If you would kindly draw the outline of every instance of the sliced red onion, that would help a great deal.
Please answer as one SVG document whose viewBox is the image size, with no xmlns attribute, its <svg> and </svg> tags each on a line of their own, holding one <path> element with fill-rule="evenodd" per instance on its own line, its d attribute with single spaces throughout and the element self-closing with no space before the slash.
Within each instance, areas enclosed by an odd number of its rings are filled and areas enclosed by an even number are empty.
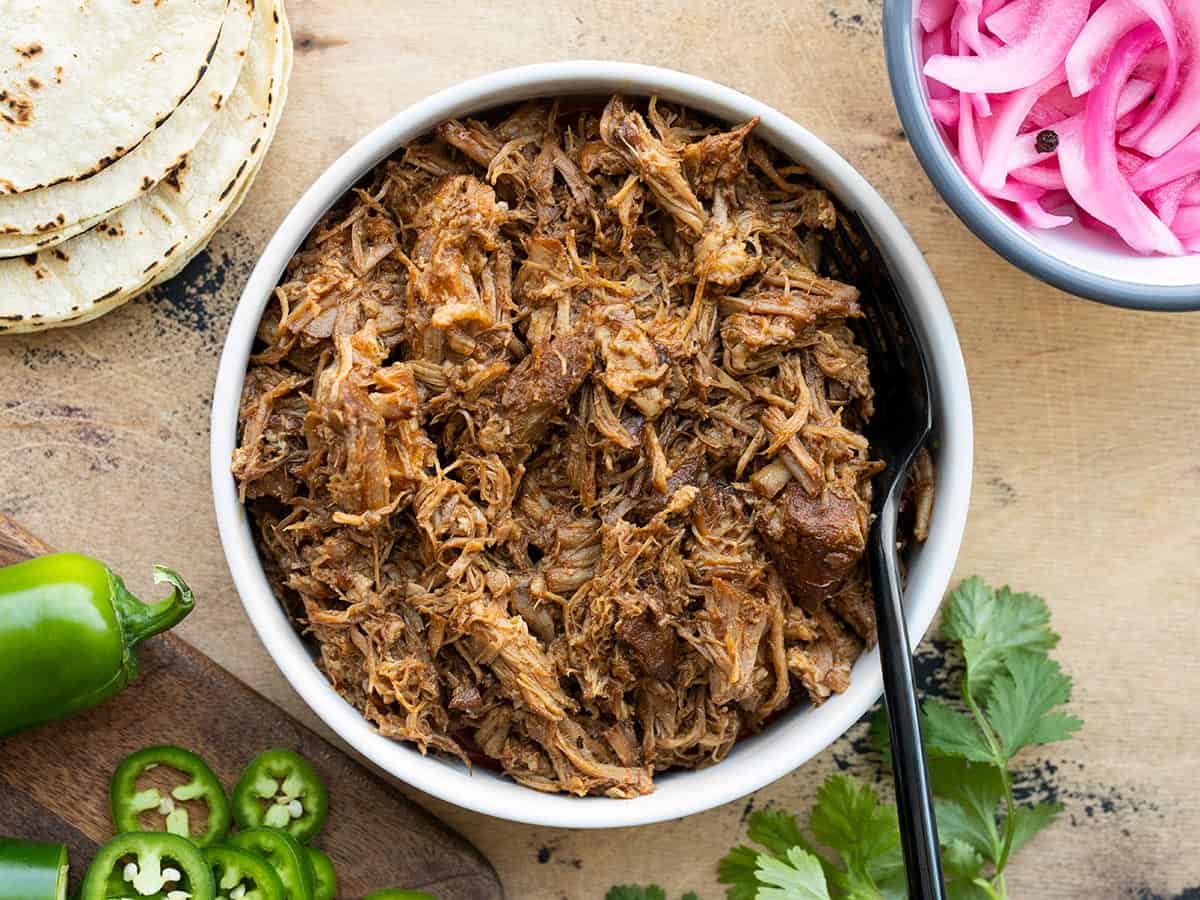
<svg viewBox="0 0 1200 900">
<path fill-rule="evenodd" d="M 1079 206 L 1096 218 L 1114 228 L 1127 243 L 1138 252 L 1178 255 L 1184 252 L 1178 239 L 1135 193 L 1121 171 L 1115 141 L 1120 93 L 1141 56 L 1149 49 L 1162 41 L 1162 35 L 1154 25 L 1142 25 L 1123 37 L 1113 50 L 1101 80 L 1089 94 L 1085 125 L 1082 133 L 1059 138 L 1058 159 L 1068 190 Z"/>
<path fill-rule="evenodd" d="M 957 126 L 959 119 L 959 101 L 955 99 L 930 99 L 929 105 L 934 120 L 943 125 L 951 128 Z"/>
<path fill-rule="evenodd" d="M 1027 32 L 1016 42 L 1004 45 L 987 55 L 974 57 L 943 55 L 934 56 L 925 63 L 924 70 L 926 75 L 960 91 L 979 93 L 1005 93 L 1027 87 L 1046 77 L 1062 63 L 1087 19 L 1090 3 L 1086 0 L 1031 0 L 1028 13 L 1029 25 Z"/>
<path fill-rule="evenodd" d="M 1065 81 L 1066 77 L 1063 67 L 1059 66 L 1050 75 L 1031 86 L 1008 94 L 999 102 L 998 111 L 994 114 L 991 139 L 985 149 L 983 166 L 979 183 L 986 189 L 997 189 L 1003 185 L 1009 170 L 1008 161 L 1011 149 L 1021 125 L 1038 99 L 1047 92 Z"/>
<path fill-rule="evenodd" d="M 957 6 L 957 0 L 920 0 L 918 7 L 918 18 L 925 32 L 932 32 L 949 22 Z"/>
<path fill-rule="evenodd" d="M 1038 186 L 1050 190 L 1065 190 L 1066 185 L 1061 173 L 1055 164 L 1028 166 L 1012 170 L 1009 174 L 1013 179 L 1024 183 Z"/>
<path fill-rule="evenodd" d="M 1183 48 L 1182 74 L 1173 101 L 1154 125 L 1134 145 L 1139 150 L 1153 157 L 1161 156 L 1200 126 L 1200 4 L 1193 0 L 1175 0 L 1174 7 L 1175 23 Z"/>
<path fill-rule="evenodd" d="M 1192 237 L 1200 237 L 1200 206 L 1186 206 L 1180 208 L 1176 214 L 1174 226 L 1180 234 Z"/>
<path fill-rule="evenodd" d="M 1085 227 L 1120 237 L 1136 252 L 1170 254 L 1197 251 L 1200 240 L 1200 0 L 919 0 L 918 12 L 926 29 L 920 48 L 933 117 L 946 128 L 946 138 L 968 179 L 1002 211 L 1032 228 L 1054 228 L 1076 219 Z"/>
<path fill-rule="evenodd" d="M 978 27 L 979 4 L 982 0 L 963 0 L 954 14 L 949 29 L 951 50 L 949 54 L 967 58 L 992 52 L 998 47 L 981 34 Z M 991 116 L 990 101 L 986 93 L 976 92 L 969 95 L 977 117 L 984 118 Z"/>
<path fill-rule="evenodd" d="M 1037 150 L 1037 132 L 1031 132 L 1019 135 L 1013 143 L 1008 160 L 1010 171 L 1043 162 L 1056 157 L 1056 151 L 1042 153 Z M 1125 116 L 1147 99 L 1154 90 L 1153 83 L 1131 78 L 1121 93 L 1117 112 L 1119 116 Z M 1078 134 L 1085 125 L 1085 113 L 1081 112 L 1052 124 L 1050 128 L 1058 135 L 1060 145 L 1064 136 Z"/>
<path fill-rule="evenodd" d="M 950 49 L 948 29 L 941 28 L 924 35 L 922 45 L 922 61 L 935 55 L 947 53 Z M 935 81 L 926 81 L 929 96 L 934 99 L 946 99 L 954 96 L 954 91 L 947 86 Z"/>
<path fill-rule="evenodd" d="M 1049 190 L 1044 196 L 1041 201 L 1044 207 L 1051 210 L 1059 209 L 1068 206 L 1074 208 L 1074 204 L 1068 192 L 1064 189 L 1062 190 Z"/>
<path fill-rule="evenodd" d="M 1073 220 L 1071 217 L 1053 214 L 1046 211 L 1038 200 L 1017 203 L 1018 218 L 1032 227 L 1040 229 L 1051 229 L 1071 224 Z"/>
<path fill-rule="evenodd" d="M 1150 104 L 1140 113 L 1135 122 L 1120 136 L 1121 143 L 1127 146 L 1136 147 L 1138 143 L 1161 118 L 1172 102 L 1178 87 L 1180 67 L 1179 37 L 1172 14 L 1165 0 L 1133 0 L 1159 29 L 1164 39 L 1167 62 L 1158 82 L 1158 87 Z"/>
<path fill-rule="evenodd" d="M 1147 20 L 1146 12 L 1131 0 L 1107 0 L 1095 12 L 1084 26 L 1066 57 L 1065 66 L 1071 91 L 1076 96 L 1082 96 L 1095 87 L 1107 63 L 1114 46 L 1120 38 Z"/>
<path fill-rule="evenodd" d="M 1173 226 L 1177 213 L 1183 202 L 1185 192 L 1192 184 L 1200 181 L 1200 174 L 1191 174 L 1156 188 L 1145 193 L 1146 200 L 1156 212 L 1160 219 L 1169 227 Z"/>
<path fill-rule="evenodd" d="M 960 43 L 976 55 L 982 55 L 985 51 L 983 44 L 983 35 L 980 29 L 980 19 L 982 11 L 982 0 L 959 0 L 958 7 L 954 19 L 954 26 L 959 33 Z"/>
<path fill-rule="evenodd" d="M 1005 43 L 1011 44 L 1021 39 L 1028 29 L 1030 20 L 1030 12 L 1029 8 L 1032 0 L 1013 0 L 985 17 L 985 27 L 996 37 Z"/>
<path fill-rule="evenodd" d="M 1130 180 L 1131 186 L 1140 193 L 1168 184 L 1190 173 L 1200 172 L 1200 128 L 1162 155 L 1145 163 Z"/>
<path fill-rule="evenodd" d="M 1045 189 L 1033 185 L 1010 181 L 995 189 L 984 189 L 980 184 L 979 180 L 983 165 L 981 146 L 989 138 L 990 120 L 977 120 L 967 94 L 960 94 L 960 104 L 958 130 L 958 151 L 965 173 L 972 182 L 992 198 L 1017 203 L 1036 200 L 1045 194 Z"/>
<path fill-rule="evenodd" d="M 1064 84 L 1049 91 L 1039 99 L 1031 110 L 1027 124 L 1036 128 L 1044 128 L 1065 118 L 1084 112 L 1085 101 L 1072 95 L 1068 86 Z"/>
</svg>

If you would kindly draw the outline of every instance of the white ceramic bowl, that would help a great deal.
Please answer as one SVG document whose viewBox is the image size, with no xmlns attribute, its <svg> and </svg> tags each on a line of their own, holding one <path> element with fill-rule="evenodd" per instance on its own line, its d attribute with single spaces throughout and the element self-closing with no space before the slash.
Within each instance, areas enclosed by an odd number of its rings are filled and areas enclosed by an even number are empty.
<svg viewBox="0 0 1200 900">
<path fill-rule="evenodd" d="M 244 606 L 263 643 L 294 688 L 325 723 L 365 757 L 400 780 L 450 803 L 501 818 L 546 826 L 590 828 L 638 825 L 681 817 L 737 799 L 789 773 L 836 740 L 869 709 L 883 691 L 878 650 L 863 655 L 854 667 L 851 688 L 818 708 L 794 708 L 760 734 L 740 742 L 724 761 L 707 769 L 662 774 L 654 794 L 630 800 L 543 794 L 481 768 L 470 774 L 456 761 L 424 756 L 410 746 L 381 737 L 356 710 L 333 691 L 297 635 L 266 580 L 230 470 L 240 393 L 256 326 L 289 259 L 322 214 L 381 159 L 442 121 L 533 97 L 569 94 L 655 94 L 734 123 L 761 116 L 757 134 L 806 167 L 846 205 L 859 213 L 885 254 L 929 360 L 936 427 L 937 500 L 930 537 L 911 560 L 906 605 L 910 635 L 914 646 L 932 622 L 951 575 L 965 524 L 972 468 L 972 414 L 965 370 L 954 327 L 937 285 L 912 238 L 874 189 L 834 151 L 781 113 L 729 88 L 679 72 L 630 64 L 582 61 L 541 64 L 499 72 L 452 87 L 402 112 L 357 143 L 317 180 L 282 223 L 253 271 L 230 326 L 214 393 L 211 447 L 215 509 L 225 553 Z"/>
<path fill-rule="evenodd" d="M 919 0 L 897 0 L 885 4 L 883 14 L 887 62 L 894 98 L 909 141 L 922 166 L 949 206 L 980 239 L 1015 265 L 1046 282 L 1078 296 L 1118 306 L 1159 311 L 1200 310 L 1200 253 L 1177 257 L 1139 255 L 1116 237 L 1100 234 L 1075 222 L 1066 227 L 1048 230 L 1027 228 L 1010 217 L 980 192 L 964 174 L 946 142 L 942 127 L 931 118 L 925 79 L 919 68 L 918 45 L 921 27 L 915 16 Z"/>
</svg>

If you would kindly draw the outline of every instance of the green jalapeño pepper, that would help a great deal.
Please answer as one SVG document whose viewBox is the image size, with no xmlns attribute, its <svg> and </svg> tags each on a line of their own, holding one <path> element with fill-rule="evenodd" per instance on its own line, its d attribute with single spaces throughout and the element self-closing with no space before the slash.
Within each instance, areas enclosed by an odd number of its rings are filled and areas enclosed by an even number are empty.
<svg viewBox="0 0 1200 900">
<path fill-rule="evenodd" d="M 67 895 L 68 873 L 68 855 L 65 846 L 39 843 L 20 840 L 0 838 L 0 900 L 65 900 Z"/>
<path fill-rule="evenodd" d="M 155 809 L 164 817 L 166 831 L 189 839 L 200 848 L 207 847 L 224 839 L 231 825 L 231 810 L 224 790 L 218 778 L 201 758 L 187 750 L 172 746 L 158 746 L 143 749 L 128 756 L 116 769 L 111 782 L 111 808 L 116 832 L 144 831 L 141 821 L 141 814 Z M 161 766 L 189 776 L 188 781 L 173 788 L 165 795 L 153 786 L 138 790 L 137 781 L 144 773 Z M 191 833 L 188 809 L 182 803 L 196 800 L 203 800 L 207 809 L 205 830 L 196 836 Z"/>
<path fill-rule="evenodd" d="M 114 897 L 164 897 L 168 900 L 216 900 L 216 891 L 212 871 L 201 851 L 183 837 L 165 833 L 125 833 L 117 836 L 98 851 L 83 881 L 79 900 L 109 900 Z"/>
<path fill-rule="evenodd" d="M 329 810 L 328 792 L 309 763 L 303 758 L 289 750 L 276 749 L 265 751 L 253 760 L 242 775 L 233 791 L 234 816 L 240 829 L 264 826 L 285 829 L 301 843 L 311 840 L 323 826 Z"/>
<path fill-rule="evenodd" d="M 260 827 L 241 831 L 230 838 L 229 843 L 238 848 L 251 852 L 266 860 L 275 870 L 283 886 L 286 900 L 313 900 L 314 874 L 304 847 L 288 832 L 272 828 Z"/>
<path fill-rule="evenodd" d="M 204 852 L 212 870 L 216 884 L 218 900 L 285 900 L 285 890 L 275 870 L 268 861 L 248 851 L 228 845 L 218 845 L 207 848 Z"/>
<path fill-rule="evenodd" d="M 135 646 L 144 639 L 173 627 L 194 608 L 194 596 L 179 576 L 167 569 L 155 566 L 154 581 L 171 583 L 172 595 L 156 604 L 143 604 L 127 591 L 121 579 L 99 561 L 76 554 L 54 554 L 0 569 L 0 712 L 0 737 L 88 709 L 118 694 L 136 675 Z"/>
<path fill-rule="evenodd" d="M 331 860 L 324 852 L 312 847 L 305 847 L 314 875 L 314 900 L 333 900 L 336 896 L 336 887 L 337 883 L 335 871 Z"/>
</svg>

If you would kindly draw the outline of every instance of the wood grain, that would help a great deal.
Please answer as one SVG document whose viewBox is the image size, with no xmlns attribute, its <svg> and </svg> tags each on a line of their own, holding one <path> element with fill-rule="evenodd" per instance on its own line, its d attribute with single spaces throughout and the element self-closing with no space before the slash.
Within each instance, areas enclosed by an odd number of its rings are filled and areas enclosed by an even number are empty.
<svg viewBox="0 0 1200 900">
<path fill-rule="evenodd" d="M 96 846 L 111 837 L 108 778 L 126 754 L 150 744 L 176 744 L 197 751 L 229 787 L 252 757 L 268 747 L 288 747 L 309 758 L 332 794 L 331 816 L 315 843 L 329 853 L 339 873 L 339 896 L 353 898 L 387 885 L 431 890 L 440 900 L 498 900 L 504 895 L 492 867 L 472 846 L 407 800 L 400 793 L 236 679 L 186 642 L 169 635 L 147 641 L 138 651 L 141 665 L 138 680 L 114 700 L 86 714 L 0 742 L 0 834 L 56 841 L 69 845 L 76 884 Z M 0 513 L 0 566 L 47 552 L 48 547 L 8 517 Z"/>
</svg>

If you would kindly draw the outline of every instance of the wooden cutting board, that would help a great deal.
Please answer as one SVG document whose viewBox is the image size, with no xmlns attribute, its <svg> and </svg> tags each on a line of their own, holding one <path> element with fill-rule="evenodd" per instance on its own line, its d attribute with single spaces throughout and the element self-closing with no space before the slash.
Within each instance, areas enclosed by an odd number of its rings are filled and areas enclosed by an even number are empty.
<svg viewBox="0 0 1200 900">
<path fill-rule="evenodd" d="M 0 834 L 65 843 L 70 851 L 73 885 L 77 885 L 97 846 L 111 837 L 108 779 L 126 754 L 150 744 L 177 744 L 201 754 L 228 788 L 253 756 L 270 746 L 291 748 L 310 759 L 331 793 L 331 816 L 315 843 L 331 856 L 339 876 L 339 897 L 351 900 L 381 887 L 405 887 L 425 890 L 442 900 L 503 900 L 503 890 L 491 865 L 476 849 L 403 796 L 400 792 L 301 724 L 186 643 L 170 635 L 150 639 L 139 648 L 140 674 L 137 681 L 112 701 L 85 714 L 0 741 Z M 49 552 L 46 546 L 0 513 L 0 566 Z"/>
</svg>

